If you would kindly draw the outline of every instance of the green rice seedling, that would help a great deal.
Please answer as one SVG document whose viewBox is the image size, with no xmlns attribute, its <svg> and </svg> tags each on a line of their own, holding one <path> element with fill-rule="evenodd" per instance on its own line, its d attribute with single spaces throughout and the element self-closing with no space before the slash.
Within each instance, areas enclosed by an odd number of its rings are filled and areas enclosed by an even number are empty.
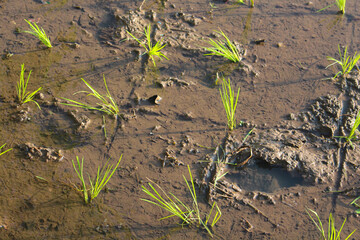
<svg viewBox="0 0 360 240">
<path fill-rule="evenodd" d="M 24 19 L 29 25 L 31 29 L 32 30 L 28 30 L 24 31 L 23 32 L 31 34 L 37 37 L 43 44 L 49 48 L 53 48 L 52 47 L 50 40 L 47 36 L 43 28 L 40 29 L 35 22 L 33 24 L 27 20 L 25 19 Z"/>
<path fill-rule="evenodd" d="M 228 129 L 231 131 L 236 127 L 236 122 L 235 113 L 239 96 L 240 90 L 240 88 L 238 88 L 236 99 L 235 98 L 234 92 L 232 89 L 230 80 L 229 78 L 227 82 L 223 77 L 222 89 L 219 89 L 222 102 L 226 113 Z"/>
<path fill-rule="evenodd" d="M 250 5 L 253 9 L 254 5 L 254 0 L 250 0 Z"/>
<path fill-rule="evenodd" d="M 41 90 L 43 88 L 41 87 L 36 90 L 32 92 L 26 92 L 28 84 L 30 77 L 32 71 L 30 70 L 29 74 L 26 81 L 25 82 L 24 76 L 25 68 L 23 63 L 21 66 L 21 70 L 19 82 L 17 84 L 17 92 L 19 104 L 24 104 L 28 102 L 33 102 L 37 105 L 39 109 L 41 109 L 39 104 L 34 100 L 35 94 Z"/>
<path fill-rule="evenodd" d="M 334 5 L 336 5 L 338 7 L 339 11 L 338 13 L 345 14 L 345 12 L 346 0 L 335 0 L 335 2 L 331 4 L 324 8 L 317 11 L 318 12 L 322 11 Z"/>
<path fill-rule="evenodd" d="M 209 4 L 211 8 L 212 9 L 216 9 L 218 7 L 216 6 L 215 5 L 215 4 L 211 2 Z"/>
<path fill-rule="evenodd" d="M 360 124 L 360 110 L 357 115 L 354 123 L 351 129 L 349 134 L 346 136 L 334 136 L 338 138 L 342 138 L 346 139 L 346 142 L 350 144 L 353 149 L 354 149 L 354 145 L 353 145 L 352 141 L 357 140 L 358 140 L 357 135 L 358 130 L 357 130 Z"/>
<path fill-rule="evenodd" d="M 10 149 L 8 149 L 2 152 L 0 152 L 0 154 L 0 156 L 6 153 L 7 152 L 12 150 L 12 148 Z M 6 143 L 4 144 L 1 146 L 0 145 L 0 150 L 1 151 L 4 146 L 5 148 Z"/>
<path fill-rule="evenodd" d="M 353 205 L 359 209 L 355 210 L 356 215 L 357 214 L 360 214 L 360 205 L 356 203 L 360 198 L 360 196 L 356 198 L 349 204 Z"/>
<path fill-rule="evenodd" d="M 218 40 L 209 39 L 207 42 L 208 43 L 213 47 L 202 47 L 206 50 L 210 52 L 204 55 L 210 55 L 221 56 L 233 62 L 240 62 L 241 59 L 239 50 L 237 48 L 234 43 L 230 41 L 230 40 L 225 34 L 222 30 L 218 31 L 214 31 L 220 34 L 225 40 L 225 41 L 220 39 Z"/>
<path fill-rule="evenodd" d="M 327 236 L 326 235 L 326 234 L 321 221 L 318 215 L 314 210 L 308 209 L 306 211 L 308 215 L 311 219 L 321 234 L 321 239 L 326 240 L 340 240 L 340 238 L 341 232 L 346 221 L 346 218 L 342 224 L 341 228 L 338 230 L 336 230 L 335 223 L 335 221 L 331 213 L 330 212 L 329 218 Z M 318 221 L 318 224 L 313 218 L 308 211 L 308 210 L 315 215 Z M 356 229 L 346 237 L 345 240 L 349 239 L 351 236 L 356 230 Z"/>
<path fill-rule="evenodd" d="M 347 46 L 345 47 L 343 55 L 341 52 L 340 45 L 338 45 L 340 59 L 338 60 L 332 57 L 327 56 L 329 57 L 326 58 L 330 61 L 333 61 L 333 63 L 332 63 L 325 68 L 327 68 L 335 64 L 339 64 L 341 67 L 341 71 L 337 72 L 335 76 L 333 77 L 334 79 L 339 76 L 342 75 L 345 77 L 349 74 L 356 65 L 360 58 L 360 52 L 359 55 L 356 51 L 353 57 L 348 56 L 347 50 Z"/>
<path fill-rule="evenodd" d="M 82 192 L 83 193 L 84 201 L 86 204 L 90 203 L 93 199 L 97 197 L 101 191 L 106 185 L 115 172 L 122 158 L 122 155 L 121 155 L 115 167 L 112 165 L 108 164 L 109 160 L 106 162 L 103 168 L 98 167 L 97 174 L 93 181 L 89 175 L 90 189 L 87 188 L 86 185 L 84 177 L 83 168 L 83 161 L 84 159 L 82 157 L 81 164 L 77 155 L 76 157 L 77 163 L 77 167 L 72 159 L 72 163 L 75 171 L 76 171 L 77 175 L 81 182 L 82 188 L 80 188 L 76 187 L 77 190 Z"/>
<path fill-rule="evenodd" d="M 223 167 L 227 164 L 233 164 L 225 162 L 225 158 L 226 156 L 224 151 L 224 156 L 221 158 L 218 154 L 217 159 L 218 159 L 216 163 L 216 170 L 214 180 L 214 188 L 216 188 L 218 181 L 224 177 L 224 176 L 228 174 L 228 171 L 222 171 Z"/>
<path fill-rule="evenodd" d="M 209 227 L 213 227 L 221 217 L 222 214 L 218 205 L 214 202 L 210 211 L 205 217 L 203 221 L 199 207 L 194 183 L 190 168 L 188 165 L 188 169 L 190 177 L 190 185 L 185 176 L 183 176 L 186 183 L 187 187 L 190 192 L 193 201 L 191 206 L 189 206 L 184 203 L 172 193 L 167 194 L 160 186 L 154 183 L 161 192 L 157 191 L 155 187 L 150 183 L 148 183 L 150 189 L 145 188 L 147 187 L 142 186 L 142 190 L 153 200 L 144 199 L 140 199 L 147 202 L 148 202 L 157 206 L 169 212 L 171 215 L 164 217 L 159 220 L 161 220 L 173 217 L 179 217 L 182 221 L 182 225 L 190 225 L 202 226 L 209 234 L 212 238 L 213 235 Z M 214 214 L 212 214 L 214 209 L 216 209 Z M 212 221 L 208 222 L 211 218 L 212 216 Z"/>
<path fill-rule="evenodd" d="M 62 103 L 60 104 L 71 106 L 78 107 L 91 110 L 95 110 L 103 112 L 107 114 L 112 115 L 116 117 L 118 116 L 119 110 L 118 106 L 112 97 L 107 86 L 106 81 L 104 76 L 103 76 L 105 87 L 107 92 L 106 95 L 102 95 L 95 90 L 92 86 L 83 79 L 81 79 L 91 91 L 92 92 L 86 91 L 80 91 L 75 93 L 75 94 L 80 93 L 86 93 L 88 97 L 89 96 L 92 96 L 100 100 L 100 103 L 97 103 L 97 106 L 92 106 L 88 104 L 77 102 L 77 101 L 66 98 L 61 98 L 67 101 L 72 102 L 70 103 Z"/>
<path fill-rule="evenodd" d="M 166 60 L 170 60 L 160 51 L 168 44 L 162 44 L 161 42 L 162 40 L 159 41 L 155 43 L 155 46 L 152 42 L 151 37 L 151 25 L 149 24 L 144 30 L 144 34 L 146 38 L 146 44 L 145 44 L 142 42 L 132 34 L 131 33 L 127 31 L 127 33 L 141 45 L 147 51 L 144 53 L 147 53 L 149 57 L 152 61 L 155 67 L 156 67 L 154 56 L 156 56 L 160 58 L 161 61 L 163 56 Z"/>
</svg>

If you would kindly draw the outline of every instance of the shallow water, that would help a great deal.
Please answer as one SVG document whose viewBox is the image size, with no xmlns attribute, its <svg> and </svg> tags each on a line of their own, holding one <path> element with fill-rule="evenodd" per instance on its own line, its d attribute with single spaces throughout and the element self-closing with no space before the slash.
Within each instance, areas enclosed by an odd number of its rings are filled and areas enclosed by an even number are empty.
<svg viewBox="0 0 360 240">
<path fill-rule="evenodd" d="M 191 205 L 191 200 L 183 179 L 187 174 L 186 165 L 190 165 L 195 178 L 199 179 L 203 165 L 199 164 L 225 137 L 226 119 L 215 78 L 216 72 L 222 72 L 231 79 L 234 88 L 241 88 L 237 113 L 238 120 L 258 125 L 257 132 L 274 127 L 290 113 L 298 113 L 309 107 L 314 99 L 329 94 L 341 95 L 341 90 L 331 81 L 322 81 L 335 73 L 336 69 L 324 69 L 328 64 L 326 56 L 337 56 L 337 44 L 347 45 L 352 53 L 360 48 L 359 33 L 359 1 L 348 1 L 346 16 L 339 17 L 334 7 L 320 13 L 315 12 L 328 4 L 323 1 L 304 2 L 264 1 L 255 2 L 255 9 L 237 5 L 233 2 L 214 1 L 216 8 L 211 9 L 208 1 L 145 1 L 142 10 L 147 11 L 151 9 L 159 14 L 154 22 L 144 18 L 144 23 L 167 25 L 159 31 L 168 45 L 163 49 L 170 60 L 157 61 L 157 69 L 137 58 L 134 50 L 144 51 L 131 40 L 121 41 L 121 22 L 113 15 L 127 16 L 128 11 L 137 9 L 143 1 L 93 1 L 55 0 L 43 5 L 40 1 L 0 1 L 0 47 L 14 55 L 1 60 L 0 71 L 0 144 L 5 143 L 14 150 L 1 157 L 0 178 L 1 185 L 0 234 L 6 239 L 148 239 L 209 239 L 204 231 L 178 227 L 177 220 L 167 219 L 160 221 L 167 213 L 141 200 L 145 196 L 140 187 L 150 178 Z M 351 214 L 353 209 L 346 204 L 354 198 L 338 196 L 335 207 L 331 203 L 332 195 L 322 190 L 333 185 L 297 186 L 283 171 L 269 177 L 268 169 L 247 167 L 246 171 L 227 175 L 236 183 L 248 182 L 249 190 L 276 191 L 274 206 L 256 200 L 252 202 L 263 214 L 246 205 L 231 205 L 226 197 L 217 200 L 224 215 L 214 228 L 217 239 L 294 239 L 314 239 L 319 236 L 304 210 L 306 206 L 316 210 L 325 221 L 333 208 L 337 218 L 349 217 L 343 231 L 348 234 L 359 225 L 359 220 Z M 96 169 L 110 157 L 114 162 L 122 153 L 123 157 L 120 168 L 109 182 L 107 191 L 103 193 L 89 206 L 84 205 L 79 192 L 75 191 L 74 184 L 78 182 L 71 162 L 76 156 L 84 157 L 84 170 L 94 176 Z M 59 98 L 64 97 L 96 104 L 94 100 L 76 92 L 86 89 L 81 77 L 102 93 L 107 92 L 102 82 L 105 75 L 109 90 L 128 120 L 122 120 L 118 129 L 114 118 L 106 116 L 107 140 L 104 135 L 102 114 L 80 109 L 59 105 Z M 238 65 L 228 63 L 222 58 L 204 56 L 200 48 L 208 37 L 220 27 L 229 37 L 244 45 L 247 52 L 244 61 L 253 67 L 255 75 L 244 73 Z M 29 91 L 43 86 L 44 99 L 39 100 L 41 111 L 32 103 L 17 108 L 15 88 L 22 62 L 32 72 Z M 64 157 L 61 162 L 48 162 L 40 158 L 30 158 L 21 146 L 28 141 L 39 147 L 61 150 Z M 31 34 L 15 33 L 16 28 L 27 29 L 24 18 L 36 20 L 50 37 L 55 48 L 46 50 Z M 69 116 L 68 110 L 75 110 L 77 115 L 85 115 L 92 121 L 86 129 L 78 129 L 79 124 Z M 170 87 L 158 88 L 155 82 L 175 77 L 190 84 L 186 86 L 174 84 Z M 137 98 L 146 99 L 159 94 L 162 98 L 159 105 L 138 106 Z M 172 154 L 186 166 L 161 165 L 166 151 Z M 200 23 L 194 26 L 175 16 L 181 13 L 193 15 Z M 18 122 L 15 117 L 21 108 L 29 111 L 28 121 Z M 355 169 L 344 182 L 344 188 L 354 183 L 359 174 Z M 240 139 L 251 129 L 237 128 L 234 133 Z M 204 211 L 208 207 L 204 197 L 199 193 L 200 206 Z M 264 40 L 264 44 L 258 45 L 255 40 Z M 270 169 L 272 174 L 280 169 Z M 350 164 L 345 169 L 353 170 Z M 47 180 L 42 182 L 37 176 Z"/>
</svg>

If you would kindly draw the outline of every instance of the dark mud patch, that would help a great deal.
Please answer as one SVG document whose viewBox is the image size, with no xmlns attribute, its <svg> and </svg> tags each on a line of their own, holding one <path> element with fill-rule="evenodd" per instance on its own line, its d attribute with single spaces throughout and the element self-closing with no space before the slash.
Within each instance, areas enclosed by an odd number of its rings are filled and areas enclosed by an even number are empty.
<svg viewBox="0 0 360 240">
<path fill-rule="evenodd" d="M 266 163 L 254 163 L 256 164 L 249 165 L 245 168 L 237 172 L 233 171 L 224 176 L 229 181 L 235 183 L 242 189 L 246 191 L 258 191 L 268 193 L 272 193 L 278 190 L 283 188 L 287 188 L 295 186 L 304 184 L 304 180 L 299 173 L 286 171 L 283 167 L 279 166 L 271 166 Z"/>
</svg>

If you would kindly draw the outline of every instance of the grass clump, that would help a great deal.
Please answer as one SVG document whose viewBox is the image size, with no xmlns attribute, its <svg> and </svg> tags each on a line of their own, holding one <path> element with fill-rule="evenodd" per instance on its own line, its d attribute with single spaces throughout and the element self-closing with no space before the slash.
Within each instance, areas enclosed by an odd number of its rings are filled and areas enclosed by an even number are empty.
<svg viewBox="0 0 360 240">
<path fill-rule="evenodd" d="M 221 217 L 222 214 L 217 204 L 214 202 L 210 211 L 203 219 L 199 207 L 194 183 L 190 168 L 188 165 L 188 169 L 190 177 L 190 185 L 185 176 L 183 176 L 184 179 L 192 197 L 192 206 L 189 206 L 182 202 L 181 200 L 171 193 L 167 194 L 160 186 L 154 183 L 161 192 L 157 191 L 155 187 L 149 182 L 150 189 L 145 188 L 147 187 L 142 186 L 142 190 L 153 200 L 143 199 L 141 200 L 148 202 L 157 206 L 169 212 L 171 215 L 164 217 L 159 220 L 161 220 L 173 217 L 179 217 L 182 221 L 181 225 L 198 226 L 202 226 L 208 233 L 212 237 L 213 235 L 210 229 L 214 226 Z M 209 221 L 212 215 L 214 215 L 211 222 Z M 215 208 L 215 214 L 212 214 L 214 210 Z"/>
<path fill-rule="evenodd" d="M 161 43 L 162 40 L 159 41 L 155 43 L 155 46 L 152 42 L 151 37 L 151 25 L 149 24 L 144 30 L 144 35 L 146 38 L 146 42 L 145 44 L 142 42 L 132 34 L 131 33 L 127 31 L 127 33 L 141 45 L 146 51 L 145 53 L 147 53 L 149 58 L 151 59 L 155 67 L 156 67 L 154 56 L 156 56 L 160 58 L 161 61 L 163 56 L 166 60 L 170 60 L 160 51 L 167 45 Z"/>
<path fill-rule="evenodd" d="M 352 141 L 357 140 L 358 140 L 357 136 L 358 134 L 358 130 L 357 130 L 360 124 L 360 110 L 357 115 L 354 123 L 351 129 L 349 134 L 346 136 L 334 136 L 338 138 L 343 138 L 347 141 L 346 142 L 350 144 L 353 149 L 354 149 L 354 145 L 353 145 Z"/>
<path fill-rule="evenodd" d="M 37 105 L 39 109 L 41 109 L 38 103 L 34 100 L 35 94 L 41 90 L 43 88 L 41 87 L 36 90 L 32 92 L 26 92 L 28 85 L 28 84 L 30 77 L 32 71 L 30 70 L 29 74 L 26 81 L 25 82 L 24 76 L 25 68 L 23 63 L 21 66 L 21 70 L 19 82 L 17 84 L 17 92 L 19 104 L 24 104 L 28 102 L 33 102 Z"/>
<path fill-rule="evenodd" d="M 23 32 L 31 34 L 37 37 L 46 47 L 51 48 L 52 48 L 52 46 L 50 40 L 47 36 L 43 28 L 40 29 L 35 22 L 33 24 L 29 21 L 25 19 L 24 19 L 29 25 L 31 29 L 32 30 L 27 30 L 23 31 Z"/>
<path fill-rule="evenodd" d="M 309 216 L 321 234 L 321 238 L 319 239 L 326 240 L 340 240 L 341 238 L 340 239 L 341 232 L 346 221 L 346 218 L 342 224 L 341 228 L 338 230 L 336 230 L 335 223 L 335 221 L 331 213 L 330 212 L 329 218 L 327 236 L 321 221 L 318 215 L 314 210 L 308 209 L 309 211 L 315 215 L 318 221 L 318 224 L 306 209 L 306 211 Z M 351 236 L 356 230 L 356 229 L 346 237 L 345 240 L 349 239 Z"/>
<path fill-rule="evenodd" d="M 112 97 L 107 86 L 106 81 L 104 76 L 103 76 L 105 87 L 107 92 L 106 95 L 102 95 L 98 92 L 88 83 L 83 79 L 81 79 L 91 91 L 80 91 L 73 94 L 82 93 L 86 93 L 88 97 L 89 96 L 92 96 L 101 101 L 96 105 L 98 106 L 92 106 L 88 104 L 84 103 L 77 102 L 77 101 L 66 98 L 61 98 L 67 101 L 72 102 L 70 103 L 62 103 L 60 104 L 71 106 L 78 107 L 91 110 L 95 110 L 100 111 L 113 116 L 117 117 L 119 113 L 119 109 L 118 106 Z"/>
<path fill-rule="evenodd" d="M 338 64 L 341 66 L 341 70 L 338 72 L 336 74 L 333 78 L 337 78 L 337 77 L 342 75 L 345 77 L 349 74 L 356 65 L 360 58 L 360 52 L 359 55 L 356 51 L 353 57 L 348 56 L 347 47 L 348 46 L 345 47 L 343 55 L 341 52 L 340 45 L 338 45 L 340 59 L 339 60 L 329 56 L 326 58 L 330 61 L 333 61 L 333 63 L 332 63 L 325 68 L 327 68 L 333 65 Z"/>
<path fill-rule="evenodd" d="M 83 157 L 80 164 L 80 162 L 78 156 L 76 156 L 77 163 L 77 167 L 72 159 L 72 163 L 75 171 L 76 171 L 77 175 L 81 182 L 81 188 L 76 187 L 77 190 L 83 192 L 84 202 L 87 204 L 91 202 L 94 198 L 96 198 L 101 191 L 106 185 L 115 172 L 122 158 L 122 155 L 121 155 L 115 167 L 112 165 L 108 164 L 109 160 L 106 162 L 103 168 L 98 167 L 97 174 L 93 181 L 89 175 L 90 189 L 87 188 L 86 185 L 84 177 L 83 168 L 83 159 L 84 161 Z"/>
<path fill-rule="evenodd" d="M 324 8 L 317 11 L 318 12 L 322 11 L 334 5 L 336 5 L 337 6 L 339 10 L 338 13 L 345 14 L 345 12 L 346 0 L 335 0 L 335 2 L 331 4 Z"/>
<path fill-rule="evenodd" d="M 233 42 L 228 38 L 222 30 L 219 31 L 215 31 L 215 32 L 220 34 L 225 40 L 225 41 L 221 39 L 217 40 L 210 39 L 206 42 L 212 46 L 210 47 L 202 47 L 206 50 L 210 52 L 204 55 L 210 55 L 221 56 L 233 62 L 240 62 L 241 59 L 239 50 L 237 48 Z"/>
<path fill-rule="evenodd" d="M 0 147 L 0 156 L 6 153 L 7 152 L 12 150 L 12 148 L 10 149 L 4 150 L 6 151 L 1 152 L 2 148 L 5 147 L 6 143 L 1 146 Z"/>
<path fill-rule="evenodd" d="M 240 90 L 240 88 L 238 88 L 236 99 L 235 100 L 235 95 L 233 89 L 232 91 L 231 82 L 229 78 L 227 82 L 225 78 L 223 78 L 222 89 L 219 89 L 222 102 L 226 113 L 228 129 L 231 131 L 236 127 L 236 122 L 235 113 L 239 96 Z"/>
</svg>

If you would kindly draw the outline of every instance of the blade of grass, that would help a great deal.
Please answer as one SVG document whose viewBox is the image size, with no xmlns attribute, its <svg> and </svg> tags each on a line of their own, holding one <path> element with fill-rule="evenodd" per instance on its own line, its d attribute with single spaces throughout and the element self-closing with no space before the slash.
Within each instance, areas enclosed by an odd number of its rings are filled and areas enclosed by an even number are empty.
<svg viewBox="0 0 360 240">
<path fill-rule="evenodd" d="M 6 153 L 7 152 L 11 151 L 13 149 L 11 148 L 6 150 L 2 152 L 0 152 L 0 155 L 0 156 Z M 1 146 L 0 147 L 0 151 L 1 151 L 2 148 L 5 147 L 6 143 Z"/>
</svg>

